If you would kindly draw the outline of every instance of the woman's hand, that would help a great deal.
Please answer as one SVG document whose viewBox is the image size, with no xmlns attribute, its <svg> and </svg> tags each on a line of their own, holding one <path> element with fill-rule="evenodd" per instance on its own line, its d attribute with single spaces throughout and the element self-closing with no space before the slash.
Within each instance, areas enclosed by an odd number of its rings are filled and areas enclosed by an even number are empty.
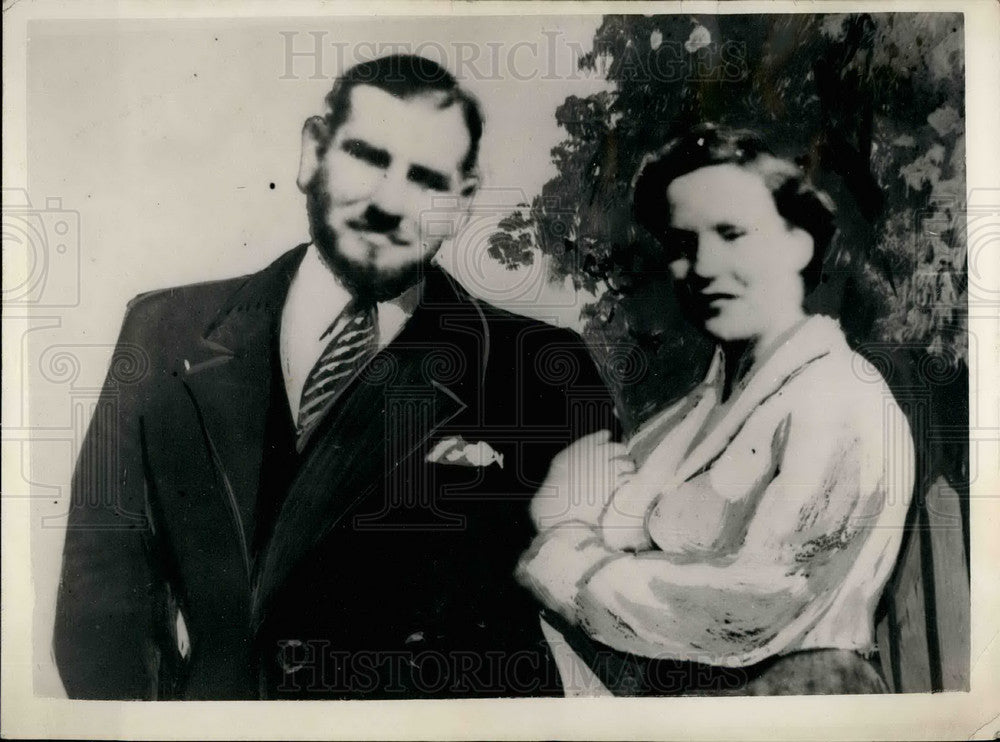
<svg viewBox="0 0 1000 742">
<path fill-rule="evenodd" d="M 603 511 L 615 490 L 635 468 L 623 444 L 610 441 L 610 431 L 603 430 L 579 439 L 568 446 L 554 457 L 545 480 L 532 501 L 530 510 L 532 519 L 537 529 L 542 532 L 567 521 L 580 521 L 596 527 Z"/>
</svg>

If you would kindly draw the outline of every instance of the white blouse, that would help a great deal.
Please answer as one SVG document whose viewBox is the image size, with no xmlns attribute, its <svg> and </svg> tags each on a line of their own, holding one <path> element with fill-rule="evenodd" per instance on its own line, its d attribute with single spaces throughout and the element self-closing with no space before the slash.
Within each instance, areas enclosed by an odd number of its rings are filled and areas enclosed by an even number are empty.
<svg viewBox="0 0 1000 742">
<path fill-rule="evenodd" d="M 615 492 L 598 525 L 568 519 L 541 532 L 519 565 L 518 576 L 541 600 L 603 644 L 634 654 L 728 666 L 748 666 L 775 655 L 808 648 L 841 648 L 867 653 L 874 647 L 873 613 L 898 554 L 914 481 L 914 451 L 909 425 L 881 376 L 870 363 L 850 350 L 836 321 L 816 315 L 807 320 L 722 403 L 722 362 L 718 353 L 704 382 L 683 400 L 652 419 L 627 444 L 638 466 L 635 475 Z M 565 674 L 567 648 L 553 628 L 544 626 Z"/>
</svg>

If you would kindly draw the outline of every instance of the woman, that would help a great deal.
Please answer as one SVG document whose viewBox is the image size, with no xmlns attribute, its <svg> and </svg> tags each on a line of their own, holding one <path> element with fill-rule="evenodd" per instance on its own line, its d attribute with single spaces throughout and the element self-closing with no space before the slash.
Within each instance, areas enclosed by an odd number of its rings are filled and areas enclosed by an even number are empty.
<svg viewBox="0 0 1000 742">
<path fill-rule="evenodd" d="M 567 686 L 580 684 L 580 655 L 601 656 L 604 648 L 672 663 L 675 684 L 663 692 L 879 692 L 885 686 L 868 660 L 874 648 L 873 612 L 896 560 L 913 483 L 913 446 L 908 426 L 883 379 L 850 350 L 836 321 L 806 313 L 804 297 L 817 284 L 824 255 L 834 233 L 832 204 L 794 164 L 769 154 L 756 134 L 701 125 L 646 159 L 634 185 L 635 218 L 663 244 L 683 307 L 719 346 L 707 378 L 684 399 L 647 422 L 626 445 L 609 442 L 607 434 L 578 440 L 558 457 L 531 508 L 539 534 L 519 565 L 519 577 L 549 609 L 547 631 Z M 557 624 L 577 653 L 571 654 L 550 624 Z"/>
</svg>

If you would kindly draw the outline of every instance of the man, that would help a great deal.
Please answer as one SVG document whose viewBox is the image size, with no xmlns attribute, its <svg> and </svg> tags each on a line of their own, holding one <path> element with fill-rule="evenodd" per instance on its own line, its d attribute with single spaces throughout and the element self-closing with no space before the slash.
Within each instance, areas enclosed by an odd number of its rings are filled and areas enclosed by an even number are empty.
<svg viewBox="0 0 1000 742">
<path fill-rule="evenodd" d="M 298 184 L 306 196 L 312 239 L 250 277 L 152 292 L 131 302 L 107 381 L 77 465 L 58 601 L 54 650 L 60 673 L 71 698 L 398 698 L 559 694 L 559 680 L 545 652 L 534 602 L 512 579 L 516 560 L 532 537 L 527 507 L 554 454 L 573 439 L 612 424 L 611 403 L 580 341 L 571 333 L 506 313 L 474 299 L 430 261 L 474 195 L 482 120 L 478 104 L 438 65 L 414 56 L 392 56 L 355 66 L 327 96 L 328 112 L 305 122 Z M 435 211 L 435 196 L 451 205 Z"/>
</svg>

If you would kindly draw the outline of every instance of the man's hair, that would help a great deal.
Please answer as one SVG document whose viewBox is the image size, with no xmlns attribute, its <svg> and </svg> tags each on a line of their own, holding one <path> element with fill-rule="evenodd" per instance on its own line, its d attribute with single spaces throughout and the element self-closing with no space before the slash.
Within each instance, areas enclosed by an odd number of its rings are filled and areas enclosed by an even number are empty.
<svg viewBox="0 0 1000 742">
<path fill-rule="evenodd" d="M 633 211 L 636 221 L 643 226 L 669 250 L 666 240 L 671 217 L 666 191 L 673 180 L 704 167 L 725 164 L 733 164 L 759 175 L 772 195 L 777 211 L 788 223 L 807 232 L 813 238 L 813 256 L 802 272 L 806 293 L 810 292 L 819 284 L 825 255 L 836 230 L 834 204 L 828 195 L 814 186 L 804 171 L 792 162 L 776 157 L 767 147 L 762 137 L 754 131 L 727 129 L 708 122 L 694 127 L 645 158 L 633 182 Z"/>
<path fill-rule="evenodd" d="M 469 148 L 459 167 L 464 176 L 475 174 L 483 125 L 483 117 L 479 103 L 474 96 L 460 87 L 454 77 L 436 62 L 416 55 L 389 55 L 356 65 L 339 77 L 326 97 L 327 112 L 325 118 L 330 139 L 350 115 L 351 90 L 360 85 L 372 86 L 403 100 L 426 96 L 437 99 L 436 106 L 442 110 L 456 103 L 460 106 L 470 137 Z"/>
</svg>

